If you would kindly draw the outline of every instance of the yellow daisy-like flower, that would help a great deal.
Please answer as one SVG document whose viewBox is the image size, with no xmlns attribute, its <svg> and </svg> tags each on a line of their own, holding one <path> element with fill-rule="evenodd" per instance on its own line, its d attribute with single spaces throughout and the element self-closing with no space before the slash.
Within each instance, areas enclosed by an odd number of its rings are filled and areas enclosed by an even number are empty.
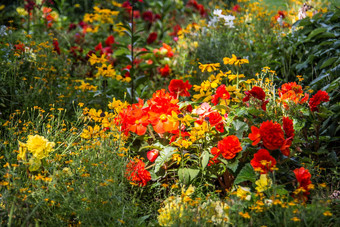
<svg viewBox="0 0 340 227">
<path fill-rule="evenodd" d="M 332 216 L 332 213 L 330 211 L 326 211 L 322 214 L 325 216 Z"/>
<path fill-rule="evenodd" d="M 199 70 L 200 68 L 203 73 L 205 71 L 210 72 L 218 70 L 219 66 L 220 68 L 220 63 L 219 63 L 203 64 L 199 63 Z"/>
<path fill-rule="evenodd" d="M 249 60 L 247 59 L 242 59 L 241 57 L 237 57 L 233 54 L 232 53 L 232 58 L 228 58 L 228 57 L 223 58 L 224 64 L 227 65 L 227 64 L 231 65 L 240 66 L 242 64 L 249 64 Z"/>
</svg>

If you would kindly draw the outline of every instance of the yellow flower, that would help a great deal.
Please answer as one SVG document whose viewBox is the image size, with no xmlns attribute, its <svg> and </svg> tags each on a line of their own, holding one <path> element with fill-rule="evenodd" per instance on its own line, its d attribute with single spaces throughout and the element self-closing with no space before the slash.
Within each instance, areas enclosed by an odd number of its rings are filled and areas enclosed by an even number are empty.
<svg viewBox="0 0 340 227">
<path fill-rule="evenodd" d="M 326 211 L 322 214 L 325 216 L 332 216 L 332 213 L 330 211 Z"/>
<path fill-rule="evenodd" d="M 298 218 L 296 217 L 294 217 L 290 219 L 293 221 L 296 222 L 302 221 Z"/>
<path fill-rule="evenodd" d="M 26 156 L 27 148 L 26 144 L 22 143 L 23 142 L 18 141 L 19 143 L 19 154 L 17 156 L 17 160 L 21 160 L 26 161 Z"/>
<path fill-rule="evenodd" d="M 229 64 L 231 65 L 240 66 L 242 64 L 247 64 L 245 63 L 249 64 L 249 60 L 247 59 L 243 59 L 239 57 L 237 57 L 233 54 L 232 53 L 232 58 L 228 58 L 228 57 L 223 58 L 224 63 L 225 65 Z"/>
<path fill-rule="evenodd" d="M 42 159 L 48 156 L 51 151 L 53 151 L 53 146 L 54 148 L 55 144 L 54 142 L 50 142 L 45 138 L 43 136 L 35 135 L 29 135 L 28 138 L 26 145 L 29 152 L 30 151 L 33 155 L 34 157 L 38 159 Z"/>
<path fill-rule="evenodd" d="M 27 11 L 23 8 L 21 7 L 17 7 L 19 8 L 16 8 L 17 13 L 21 16 L 27 16 L 28 15 Z"/>
<path fill-rule="evenodd" d="M 251 198 L 250 192 L 250 188 L 246 187 L 238 186 L 236 193 L 237 197 L 238 197 L 244 200 L 248 200 L 248 202 Z"/>
<path fill-rule="evenodd" d="M 248 212 L 242 213 L 244 212 L 239 212 L 239 215 L 243 217 L 243 218 L 250 219 L 250 216 Z"/>
<path fill-rule="evenodd" d="M 200 68 L 203 73 L 206 69 L 208 73 L 209 72 L 215 71 L 220 67 L 220 63 L 219 63 L 203 64 L 199 63 L 199 70 Z"/>
<path fill-rule="evenodd" d="M 262 192 L 265 191 L 270 188 L 270 187 L 272 183 L 271 179 L 267 177 L 267 174 L 261 174 L 260 179 L 254 183 L 257 185 L 256 189 L 258 192 Z"/>
<path fill-rule="evenodd" d="M 5 5 L 0 5 L 0 11 L 4 9 L 5 7 Z"/>
</svg>

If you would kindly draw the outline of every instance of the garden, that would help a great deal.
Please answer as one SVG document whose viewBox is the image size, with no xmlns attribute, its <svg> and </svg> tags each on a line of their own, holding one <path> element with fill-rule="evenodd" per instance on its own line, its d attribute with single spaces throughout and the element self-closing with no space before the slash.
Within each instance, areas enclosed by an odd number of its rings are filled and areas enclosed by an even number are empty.
<svg viewBox="0 0 340 227">
<path fill-rule="evenodd" d="M 2 0 L 0 4 L 0 226 L 285 226 L 340 226 L 340 4 L 339 0 L 285 1 L 257 0 L 93 0 Z"/>
</svg>

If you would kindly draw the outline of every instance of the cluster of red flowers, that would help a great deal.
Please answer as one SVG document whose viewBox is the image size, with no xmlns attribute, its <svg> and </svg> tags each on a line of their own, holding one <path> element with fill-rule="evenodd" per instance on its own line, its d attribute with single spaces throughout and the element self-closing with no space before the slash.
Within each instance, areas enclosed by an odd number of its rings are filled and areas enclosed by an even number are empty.
<svg viewBox="0 0 340 227">
<path fill-rule="evenodd" d="M 251 132 L 248 137 L 253 141 L 252 145 L 255 146 L 262 141 L 264 146 L 269 150 L 273 150 L 280 149 L 284 155 L 289 156 L 290 152 L 289 148 L 293 139 L 294 135 L 294 130 L 292 120 L 287 117 L 283 119 L 283 131 L 280 124 L 276 122 L 269 121 L 263 122 L 259 128 L 252 126 L 251 128 Z M 284 138 L 286 134 L 286 139 Z"/>
<path fill-rule="evenodd" d="M 187 4 L 188 7 L 192 7 L 198 11 L 202 17 L 204 17 L 208 14 L 207 13 L 203 5 L 202 4 L 198 4 L 196 0 L 189 0 Z"/>
<path fill-rule="evenodd" d="M 168 91 L 169 89 L 170 93 L 173 97 L 178 99 L 180 97 L 178 96 L 182 96 L 189 97 L 190 95 L 191 94 L 187 91 L 191 89 L 192 85 L 189 84 L 188 79 L 184 84 L 183 80 L 176 79 L 172 79 L 174 80 L 171 80 L 169 85 L 168 87 Z"/>
<path fill-rule="evenodd" d="M 229 160 L 234 158 L 242 149 L 241 144 L 238 138 L 234 135 L 231 135 L 224 138 L 222 139 L 224 140 L 219 141 L 217 147 L 213 147 L 211 150 L 211 154 L 214 155 L 213 161 L 215 161 L 221 154 L 225 159 Z"/>
<path fill-rule="evenodd" d="M 322 103 L 320 102 L 329 102 L 329 96 L 327 92 L 325 91 L 319 90 L 309 101 L 309 105 L 312 112 L 317 111 L 319 110 L 318 106 Z"/>
<path fill-rule="evenodd" d="M 226 89 L 226 85 L 223 84 L 219 86 L 216 91 L 216 94 L 212 96 L 212 100 L 211 102 L 215 105 L 217 105 L 218 104 L 220 99 L 230 99 L 230 95 L 228 91 Z"/>
<path fill-rule="evenodd" d="M 145 169 L 145 164 L 143 161 L 139 159 L 134 159 L 136 160 L 130 160 L 126 167 L 125 177 L 132 182 L 139 185 L 140 186 L 146 186 L 147 182 L 151 180 L 151 176 L 150 172 Z"/>
<path fill-rule="evenodd" d="M 246 96 L 243 98 L 243 102 L 247 102 L 248 101 L 252 98 L 255 100 L 259 100 L 260 102 L 261 107 L 265 112 L 266 110 L 266 106 L 269 101 L 264 99 L 266 95 L 265 93 L 261 87 L 254 86 L 250 91 L 245 91 Z"/>
<path fill-rule="evenodd" d="M 260 149 L 255 155 L 254 153 L 254 157 L 251 161 L 250 163 L 256 172 L 257 171 L 261 172 L 261 174 L 265 174 L 269 172 L 269 171 L 272 172 L 272 171 L 275 166 L 277 162 L 276 162 L 275 158 L 270 155 L 268 150 L 264 149 Z"/>
<path fill-rule="evenodd" d="M 296 195 L 297 197 L 300 193 L 300 195 L 304 201 L 307 201 L 307 197 L 310 193 L 310 189 L 312 188 L 311 175 L 308 170 L 303 167 L 294 170 L 294 173 L 298 182 L 298 192 L 300 188 L 300 191 L 298 195 Z"/>
<path fill-rule="evenodd" d="M 288 102 L 291 101 L 295 103 L 296 104 L 300 104 L 304 103 L 308 100 L 309 96 L 307 93 L 304 96 L 303 91 L 301 85 L 296 84 L 296 82 L 290 82 L 282 85 L 281 88 L 278 89 L 278 93 L 281 100 L 285 108 L 288 108 Z"/>
</svg>

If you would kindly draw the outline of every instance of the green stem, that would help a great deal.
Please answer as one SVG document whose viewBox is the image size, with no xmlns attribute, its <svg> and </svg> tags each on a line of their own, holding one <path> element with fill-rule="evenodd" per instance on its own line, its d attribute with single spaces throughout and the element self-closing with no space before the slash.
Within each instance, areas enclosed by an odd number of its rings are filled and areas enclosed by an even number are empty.
<svg viewBox="0 0 340 227">
<path fill-rule="evenodd" d="M 134 10 L 134 2 L 132 1 L 131 5 L 132 9 L 131 14 L 131 67 L 130 71 L 131 83 L 131 100 L 133 104 L 134 100 L 134 68 L 134 50 L 133 52 L 134 46 L 134 42 L 133 44 L 134 36 L 134 22 L 133 18 Z"/>
</svg>

